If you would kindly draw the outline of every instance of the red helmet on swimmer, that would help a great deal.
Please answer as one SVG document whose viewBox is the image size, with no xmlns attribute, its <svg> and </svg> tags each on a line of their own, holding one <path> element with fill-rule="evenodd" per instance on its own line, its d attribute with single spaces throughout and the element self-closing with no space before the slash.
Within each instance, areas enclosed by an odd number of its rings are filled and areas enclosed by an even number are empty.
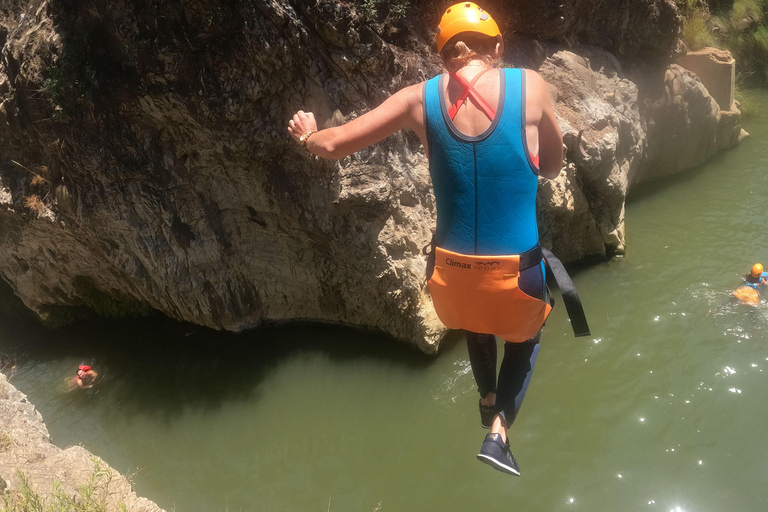
<svg viewBox="0 0 768 512">
<path fill-rule="evenodd" d="M 464 32 L 473 32 L 478 33 L 492 37 L 498 37 L 503 49 L 503 43 L 498 25 L 489 14 L 473 2 L 462 2 L 453 5 L 448 8 L 443 15 L 437 30 L 436 39 L 437 49 L 439 53 L 448 41 L 457 34 Z"/>
</svg>

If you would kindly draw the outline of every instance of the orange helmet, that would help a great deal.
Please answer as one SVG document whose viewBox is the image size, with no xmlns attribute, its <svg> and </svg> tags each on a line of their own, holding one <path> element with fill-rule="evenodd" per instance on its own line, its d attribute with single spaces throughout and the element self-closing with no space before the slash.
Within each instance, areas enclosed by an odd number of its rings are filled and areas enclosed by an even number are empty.
<svg viewBox="0 0 768 512">
<path fill-rule="evenodd" d="M 759 263 L 757 263 L 753 265 L 751 272 L 753 277 L 759 277 L 763 272 L 763 266 Z"/>
<path fill-rule="evenodd" d="M 445 44 L 454 36 L 463 32 L 474 32 L 501 39 L 501 34 L 497 24 L 490 15 L 476 4 L 472 2 L 462 2 L 451 6 L 444 12 L 437 30 L 436 39 L 438 53 L 442 50 Z"/>
</svg>

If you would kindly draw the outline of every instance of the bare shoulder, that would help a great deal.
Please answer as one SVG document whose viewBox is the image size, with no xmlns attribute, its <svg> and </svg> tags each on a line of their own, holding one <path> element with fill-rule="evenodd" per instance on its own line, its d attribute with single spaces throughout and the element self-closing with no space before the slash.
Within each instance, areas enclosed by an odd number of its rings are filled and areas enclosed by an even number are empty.
<svg viewBox="0 0 768 512">
<path fill-rule="evenodd" d="M 405 87 L 393 95 L 395 96 L 399 96 L 410 104 L 418 103 L 420 104 L 423 100 L 423 89 L 425 82 L 421 82 Z"/>
<path fill-rule="evenodd" d="M 526 91 L 534 95 L 545 95 L 549 98 L 549 85 L 539 73 L 533 70 L 525 69 L 526 77 Z"/>
<path fill-rule="evenodd" d="M 402 109 L 406 115 L 408 120 L 405 124 L 420 133 L 419 129 L 423 126 L 423 94 L 425 82 L 421 82 L 405 87 L 393 95 L 391 99 L 396 103 L 401 105 L 396 109 Z"/>
</svg>

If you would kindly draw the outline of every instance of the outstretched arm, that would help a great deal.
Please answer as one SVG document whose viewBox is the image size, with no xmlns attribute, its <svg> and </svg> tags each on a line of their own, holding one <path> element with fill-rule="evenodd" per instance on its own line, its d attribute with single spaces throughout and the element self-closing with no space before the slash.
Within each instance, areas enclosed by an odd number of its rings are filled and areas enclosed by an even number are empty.
<svg viewBox="0 0 768 512">
<path fill-rule="evenodd" d="M 373 144 L 406 127 L 412 128 L 425 143 L 425 132 L 423 124 L 422 89 L 423 82 L 403 89 L 390 97 L 379 106 L 367 113 L 343 125 L 318 131 L 316 120 L 311 112 L 298 111 L 289 122 L 288 131 L 298 143 L 304 135 L 306 148 L 310 153 L 329 159 L 337 159 L 342 158 Z"/>
</svg>

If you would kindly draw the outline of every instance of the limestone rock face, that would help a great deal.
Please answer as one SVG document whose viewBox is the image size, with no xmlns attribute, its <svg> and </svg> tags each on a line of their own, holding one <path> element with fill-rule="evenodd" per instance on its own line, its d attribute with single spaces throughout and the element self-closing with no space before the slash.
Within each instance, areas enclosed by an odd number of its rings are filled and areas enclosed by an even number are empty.
<svg viewBox="0 0 768 512">
<path fill-rule="evenodd" d="M 286 122 L 298 107 L 314 111 L 322 123 L 350 119 L 371 104 L 378 103 L 406 80 L 421 80 L 438 71 L 434 64 L 410 52 L 399 56 L 353 11 L 331 1 L 298 6 L 274 1 L 242 4 L 238 10 L 200 5 L 110 3 L 109 14 L 56 1 L 31 3 L 23 20 L 12 34 L 0 91 L 4 90 L 0 139 L 5 147 L 0 184 L 4 205 L 0 213 L 0 270 L 26 305 L 44 316 L 56 305 L 158 310 L 178 319 L 236 332 L 268 321 L 313 320 L 355 325 L 386 332 L 405 340 L 418 340 L 424 350 L 433 350 L 442 328 L 422 318 L 425 262 L 420 249 L 430 241 L 434 207 L 425 158 L 414 135 L 400 135 L 341 163 L 317 161 L 286 136 Z"/>
<path fill-rule="evenodd" d="M 87 484 L 94 471 L 94 456 L 82 447 L 76 446 L 63 450 L 53 445 L 41 416 L 27 400 L 25 396 L 11 385 L 4 374 L 0 373 L 0 482 L 8 486 L 6 496 L 13 500 L 20 483 L 17 471 L 21 471 L 28 480 L 30 487 L 44 499 L 43 504 L 47 511 L 54 502 L 53 498 L 55 482 L 59 483 L 63 492 L 70 497 L 76 494 L 79 486 Z M 104 472 L 98 481 L 96 500 L 100 501 L 103 496 L 108 510 L 123 510 L 118 504 L 124 505 L 127 512 L 162 512 L 161 508 L 148 499 L 139 497 L 132 491 L 130 482 L 112 469 L 104 462 L 99 460 L 98 464 Z"/>
<path fill-rule="evenodd" d="M 645 163 L 642 170 L 633 177 L 635 182 L 648 181 L 689 169 L 701 164 L 718 152 L 736 145 L 746 134 L 741 128 L 739 121 L 740 114 L 735 103 L 730 110 L 722 111 L 697 76 L 674 63 L 666 70 L 662 87 L 651 85 L 642 110 L 649 121 L 647 130 L 648 146 Z"/>
<path fill-rule="evenodd" d="M 592 255 L 621 253 L 625 250 L 624 205 L 629 186 L 629 175 L 638 168 L 644 151 L 645 131 L 638 109 L 638 91 L 635 84 L 617 75 L 617 60 L 605 51 L 584 48 L 581 56 L 566 50 L 556 53 L 543 64 L 540 70 L 545 78 L 554 85 L 556 111 L 566 147 L 567 164 L 556 181 L 542 183 L 540 198 L 540 216 L 542 220 L 543 244 L 554 248 L 553 252 L 570 261 Z M 593 72 L 594 66 L 604 72 Z"/>
<path fill-rule="evenodd" d="M 527 0 L 510 2 L 510 24 L 516 32 L 537 39 L 564 41 L 571 47 L 586 44 L 600 47 L 621 58 L 661 61 L 675 57 L 682 52 L 679 36 L 681 20 L 674 0 L 621 1 L 607 0 Z"/>
<path fill-rule="evenodd" d="M 108 315 L 157 311 L 174 318 L 233 332 L 270 322 L 313 320 L 374 329 L 434 353 L 445 330 L 434 314 L 424 280 L 426 264 L 422 249 L 431 240 L 435 211 L 426 158 L 416 135 L 404 131 L 339 162 L 313 158 L 287 136 L 286 122 L 298 108 L 313 112 L 324 127 L 353 119 L 406 85 L 424 80 L 441 72 L 431 45 L 442 8 L 438 2 L 413 3 L 405 18 L 386 11 L 384 1 L 377 17 L 352 4 L 326 0 L 205 1 L 172 2 L 28 0 L 0 12 L 0 39 L 4 43 L 0 65 L 0 275 L 29 308 L 46 318 L 83 306 Z M 675 54 L 680 21 L 671 0 L 630 0 L 616 9 L 605 0 L 540 1 L 493 4 L 506 33 L 527 17 L 539 15 L 540 40 L 509 36 L 508 64 L 536 67 L 549 82 L 568 151 L 560 178 L 540 185 L 541 240 L 565 261 L 620 253 L 625 246 L 624 201 L 630 184 L 648 169 L 648 155 L 664 156 L 662 136 L 650 137 L 650 126 L 664 126 L 667 110 L 655 98 L 674 102 L 678 96 L 651 96 L 631 78 L 633 69 L 654 70 L 662 91 L 667 58 Z M 694 117 L 712 106 L 707 102 L 678 101 L 680 115 Z M 718 130 L 692 132 L 692 144 L 710 144 Z M 685 99 L 697 83 L 685 79 L 678 95 Z"/>
</svg>

